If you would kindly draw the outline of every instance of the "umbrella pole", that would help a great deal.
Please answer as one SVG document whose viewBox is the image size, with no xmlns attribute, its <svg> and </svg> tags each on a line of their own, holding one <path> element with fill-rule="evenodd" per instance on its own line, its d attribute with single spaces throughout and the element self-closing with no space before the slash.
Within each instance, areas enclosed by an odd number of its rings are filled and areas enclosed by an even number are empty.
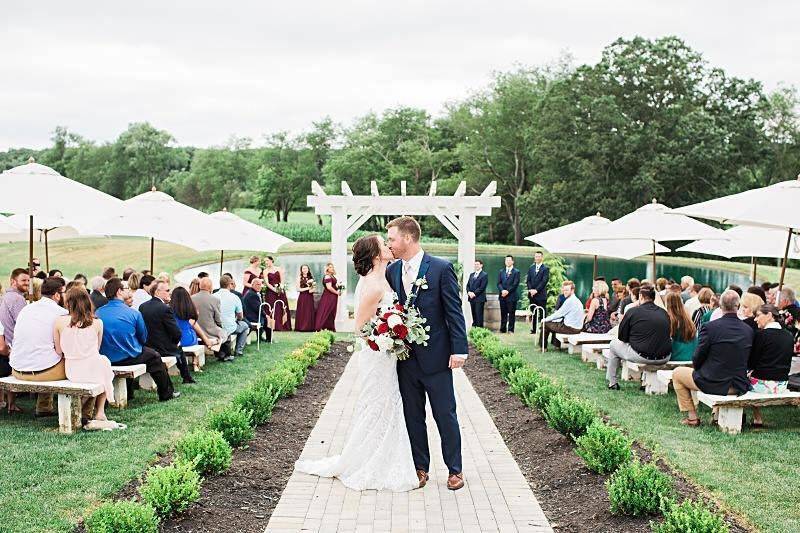
<svg viewBox="0 0 800 533">
<path fill-rule="evenodd" d="M 150 244 L 150 269 L 151 275 L 154 275 L 154 239 L 155 238 L 151 237 Z"/>
<path fill-rule="evenodd" d="M 33 275 L 33 253 L 34 255 L 33 248 L 33 217 L 32 214 L 29 218 L 29 275 L 32 279 Z"/>
<path fill-rule="evenodd" d="M 652 255 L 653 277 L 652 281 L 655 286 L 656 278 L 657 280 L 656 267 L 656 241 L 652 239 L 653 249 Z"/>
<path fill-rule="evenodd" d="M 753 285 L 757 284 L 756 278 L 757 272 L 757 264 L 754 256 L 751 257 L 752 265 L 752 281 Z"/>
<path fill-rule="evenodd" d="M 223 267 L 224 254 L 224 250 L 221 250 L 220 253 L 220 278 L 222 277 Z"/>
<path fill-rule="evenodd" d="M 48 272 L 50 271 L 49 258 L 48 233 L 50 231 L 47 229 L 43 229 L 44 235 L 45 253 L 46 269 Z"/>
<path fill-rule="evenodd" d="M 783 286 L 788 258 L 788 253 L 793 233 L 793 228 L 789 228 L 788 233 L 781 269 L 779 284 L 779 292 L 781 291 Z"/>
<path fill-rule="evenodd" d="M 593 274 L 592 281 L 593 281 L 597 278 L 598 262 L 598 256 L 594 254 L 593 267 Z"/>
</svg>

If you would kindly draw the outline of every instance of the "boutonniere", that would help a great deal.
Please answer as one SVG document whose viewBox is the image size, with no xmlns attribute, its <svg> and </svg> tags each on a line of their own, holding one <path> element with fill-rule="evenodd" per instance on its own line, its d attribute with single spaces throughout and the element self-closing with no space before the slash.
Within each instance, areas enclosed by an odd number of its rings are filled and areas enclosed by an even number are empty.
<svg viewBox="0 0 800 533">
<path fill-rule="evenodd" d="M 423 290 L 427 290 L 428 288 L 427 280 L 425 276 L 423 276 L 415 281 L 415 286 L 419 289 Z"/>
</svg>

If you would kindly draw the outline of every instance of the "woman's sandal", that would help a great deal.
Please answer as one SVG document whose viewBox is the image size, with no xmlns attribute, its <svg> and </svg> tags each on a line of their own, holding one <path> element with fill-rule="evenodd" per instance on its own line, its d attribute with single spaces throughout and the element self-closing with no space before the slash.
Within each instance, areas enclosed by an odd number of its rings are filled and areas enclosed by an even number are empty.
<svg viewBox="0 0 800 533">
<path fill-rule="evenodd" d="M 698 418 L 693 419 L 687 418 L 685 418 L 681 420 L 681 424 L 686 426 L 693 427 L 697 427 L 701 425 L 701 420 Z"/>
</svg>

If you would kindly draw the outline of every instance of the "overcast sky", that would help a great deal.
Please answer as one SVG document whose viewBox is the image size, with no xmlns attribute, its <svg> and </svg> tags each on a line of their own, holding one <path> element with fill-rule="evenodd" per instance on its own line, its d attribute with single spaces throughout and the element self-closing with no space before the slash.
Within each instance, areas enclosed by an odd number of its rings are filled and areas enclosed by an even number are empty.
<svg viewBox="0 0 800 533">
<path fill-rule="evenodd" d="M 781 82 L 800 86 L 800 29 L 800 3 L 793 1 L 713 0 L 699 1 L 669 0 L 538 1 L 404 0 L 400 2 L 340 0 L 234 2 L 229 0 L 103 2 L 50 0 L 2 2 L 0 22 L 0 147 L 46 147 L 57 124 L 97 141 L 113 140 L 130 122 L 147 121 L 174 134 L 179 144 L 203 146 L 222 145 L 233 134 L 260 140 L 264 134 L 281 130 L 301 131 L 326 114 L 344 124 L 369 111 L 401 105 L 419 106 L 437 115 L 446 102 L 461 98 L 488 83 L 492 71 L 508 69 L 519 63 L 532 65 L 550 62 L 569 51 L 578 63 L 598 61 L 602 48 L 619 37 L 678 35 L 715 65 L 736 76 L 757 78 L 770 90 Z"/>
</svg>

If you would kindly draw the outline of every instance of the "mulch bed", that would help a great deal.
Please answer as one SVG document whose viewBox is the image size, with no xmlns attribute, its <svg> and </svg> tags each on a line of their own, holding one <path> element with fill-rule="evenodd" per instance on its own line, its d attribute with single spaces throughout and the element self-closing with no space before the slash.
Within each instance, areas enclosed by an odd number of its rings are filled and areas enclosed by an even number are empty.
<svg viewBox="0 0 800 533">
<path fill-rule="evenodd" d="M 522 471 L 555 531 L 564 532 L 650 532 L 649 523 L 652 517 L 632 517 L 610 514 L 610 504 L 604 484 L 607 478 L 590 471 L 576 454 L 571 440 L 549 427 L 541 414 L 525 405 L 520 399 L 508 393 L 507 387 L 497 371 L 475 350 L 471 348 L 469 362 L 465 367 L 465 371 Z M 694 499 L 703 498 L 685 478 L 659 461 L 659 467 L 673 476 L 679 500 L 689 497 Z M 731 516 L 725 516 L 732 532 L 748 532 Z M 640 446 L 634 445 L 635 452 L 644 461 L 651 460 L 651 454 Z"/>
</svg>

